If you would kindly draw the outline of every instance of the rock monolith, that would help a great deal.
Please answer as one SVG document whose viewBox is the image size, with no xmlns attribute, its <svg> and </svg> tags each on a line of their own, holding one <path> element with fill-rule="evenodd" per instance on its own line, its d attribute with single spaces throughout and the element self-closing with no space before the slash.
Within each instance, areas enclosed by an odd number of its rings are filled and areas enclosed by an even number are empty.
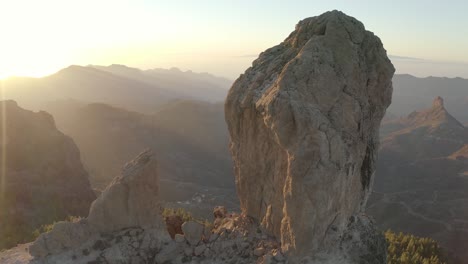
<svg viewBox="0 0 468 264">
<path fill-rule="evenodd" d="M 324 250 L 328 251 L 342 241 L 352 220 L 363 212 L 372 186 L 379 142 L 379 126 L 386 109 L 391 104 L 393 67 L 379 38 L 365 29 L 361 22 L 338 11 L 331 11 L 318 16 L 305 19 L 298 23 L 295 30 L 280 44 L 261 53 L 250 68 L 236 80 L 229 92 L 225 105 L 225 115 L 231 137 L 230 148 L 234 158 L 237 190 L 243 212 L 259 221 L 269 233 L 281 239 L 282 249 L 292 257 L 309 256 Z M 374 229 L 362 228 L 363 232 Z M 362 220 L 370 225 L 372 221 Z M 364 215 L 358 219 L 367 219 Z"/>
</svg>

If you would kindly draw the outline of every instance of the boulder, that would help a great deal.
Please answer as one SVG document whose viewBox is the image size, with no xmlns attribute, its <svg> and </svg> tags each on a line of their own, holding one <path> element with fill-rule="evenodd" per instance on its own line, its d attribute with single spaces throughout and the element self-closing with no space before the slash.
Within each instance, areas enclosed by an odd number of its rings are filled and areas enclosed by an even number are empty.
<svg viewBox="0 0 468 264">
<path fill-rule="evenodd" d="M 175 234 L 174 240 L 178 243 L 182 243 L 185 242 L 185 236 L 181 234 Z"/>
<path fill-rule="evenodd" d="M 54 225 L 53 231 L 42 235 L 33 243 L 29 246 L 29 251 L 32 256 L 39 257 L 44 257 L 50 254 L 56 254 L 61 252 L 66 249 L 76 248 L 89 239 L 92 233 L 86 221 L 82 220 L 76 223 L 68 222 L 60 222 Z"/>
<path fill-rule="evenodd" d="M 190 245 L 195 246 L 199 243 L 202 238 L 204 229 L 204 225 L 194 221 L 187 221 L 189 222 L 185 222 L 182 226 L 182 230 L 185 236 Z"/>
<path fill-rule="evenodd" d="M 236 183 L 242 211 L 257 220 L 268 233 L 281 239 L 282 249 L 292 257 L 307 256 L 336 245 L 335 236 L 345 234 L 350 217 L 363 212 L 372 187 L 379 142 L 379 126 L 386 109 L 391 103 L 393 67 L 379 38 L 365 29 L 361 22 L 338 11 L 330 11 L 319 16 L 303 19 L 285 41 L 261 53 L 250 68 L 236 80 L 229 92 L 225 105 L 225 115 L 231 138 L 230 148 L 234 159 Z"/>
</svg>

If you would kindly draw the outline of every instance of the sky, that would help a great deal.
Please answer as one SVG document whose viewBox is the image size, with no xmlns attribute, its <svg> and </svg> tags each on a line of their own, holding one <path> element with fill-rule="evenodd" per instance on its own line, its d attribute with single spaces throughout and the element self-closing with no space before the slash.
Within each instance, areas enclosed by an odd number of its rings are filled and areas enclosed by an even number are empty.
<svg viewBox="0 0 468 264">
<path fill-rule="evenodd" d="M 184 1 L 98 0 L 0 0 L 0 78 L 11 76 L 29 76 L 38 77 L 48 75 L 72 64 L 81 65 L 93 64 L 98 65 L 123 64 L 144 69 L 177 67 L 182 69 L 210 73 L 234 79 L 246 69 L 261 51 L 278 44 L 288 36 L 299 20 L 335 9 L 340 10 L 364 23 L 365 27 L 380 37 L 398 73 L 407 73 L 421 77 L 432 76 L 461 77 L 468 78 L 468 1 L 448 0 L 444 1 L 396 0 L 389 1 L 353 0 L 330 0 L 322 1 L 306 0 L 270 1 L 240 0 L 235 1 L 213 0 Z"/>
</svg>

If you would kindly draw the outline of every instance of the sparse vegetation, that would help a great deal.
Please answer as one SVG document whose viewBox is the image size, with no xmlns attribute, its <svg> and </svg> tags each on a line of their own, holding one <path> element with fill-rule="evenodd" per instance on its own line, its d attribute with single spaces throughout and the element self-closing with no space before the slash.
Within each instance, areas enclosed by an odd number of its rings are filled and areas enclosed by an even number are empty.
<svg viewBox="0 0 468 264">
<path fill-rule="evenodd" d="M 18 244 L 27 243 L 33 241 L 41 234 L 50 231 L 53 227 L 58 221 L 54 221 L 50 224 L 46 224 L 42 225 L 38 228 L 34 229 L 31 226 L 21 222 L 17 222 L 17 224 L 12 224 L 13 219 L 9 222 L 4 227 L 0 227 L 0 250 L 8 249 L 17 245 Z M 74 222 L 80 219 L 80 217 L 72 216 L 68 216 L 64 221 Z M 54 219 L 60 219 L 59 217 Z"/>
<path fill-rule="evenodd" d="M 56 223 L 58 223 L 58 221 L 54 221 L 53 223 L 43 225 L 37 229 L 33 231 L 32 236 L 32 240 L 35 240 L 40 234 L 45 233 L 51 231 Z M 82 217 L 73 216 L 69 216 L 63 221 L 72 222 L 76 222 L 80 220 L 81 218 Z"/>
<path fill-rule="evenodd" d="M 163 211 L 163 217 L 167 217 L 175 215 L 180 217 L 184 223 L 185 222 L 195 220 L 193 216 L 183 208 L 164 208 Z"/>
<path fill-rule="evenodd" d="M 445 254 L 436 241 L 430 238 L 423 238 L 412 235 L 400 233 L 396 234 L 389 230 L 384 233 L 388 244 L 387 264 L 446 264 L 447 262 Z"/>
<path fill-rule="evenodd" d="M 206 228 L 211 228 L 213 224 L 212 222 L 206 219 L 198 219 L 192 216 L 192 214 L 185 209 L 183 208 L 164 208 L 162 214 L 164 218 L 175 215 L 180 217 L 181 218 L 183 222 L 192 221 L 194 221 L 203 224 Z"/>
</svg>

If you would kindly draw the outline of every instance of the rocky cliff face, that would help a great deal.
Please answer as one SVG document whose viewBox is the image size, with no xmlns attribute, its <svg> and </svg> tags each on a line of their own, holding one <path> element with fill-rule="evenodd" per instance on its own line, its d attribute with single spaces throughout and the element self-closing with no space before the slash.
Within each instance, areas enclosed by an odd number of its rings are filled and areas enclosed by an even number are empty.
<svg viewBox="0 0 468 264">
<path fill-rule="evenodd" d="M 364 211 L 366 201 L 372 187 L 379 140 L 378 133 L 380 122 L 391 100 L 394 68 L 388 58 L 380 40 L 357 20 L 336 10 L 300 21 L 296 28 L 284 42 L 263 52 L 248 70 L 236 80 L 227 97 L 225 108 L 226 119 L 231 137 L 231 150 L 234 158 L 237 189 L 243 212 L 257 219 L 269 233 L 281 238 L 282 248 L 293 256 L 312 255 L 324 249 L 331 250 L 346 232 L 351 217 Z"/>
<path fill-rule="evenodd" d="M 87 214 L 90 204 L 96 198 L 88 180 L 88 175 L 81 162 L 79 150 L 71 139 L 56 129 L 52 116 L 45 112 L 33 112 L 21 108 L 13 101 L 1 101 L 0 106 L 1 127 L 0 134 L 0 180 L 0 244 L 0 248 L 13 246 L 17 243 L 31 238 L 32 232 L 42 225 L 64 219 L 68 216 L 82 216 Z"/>
</svg>

